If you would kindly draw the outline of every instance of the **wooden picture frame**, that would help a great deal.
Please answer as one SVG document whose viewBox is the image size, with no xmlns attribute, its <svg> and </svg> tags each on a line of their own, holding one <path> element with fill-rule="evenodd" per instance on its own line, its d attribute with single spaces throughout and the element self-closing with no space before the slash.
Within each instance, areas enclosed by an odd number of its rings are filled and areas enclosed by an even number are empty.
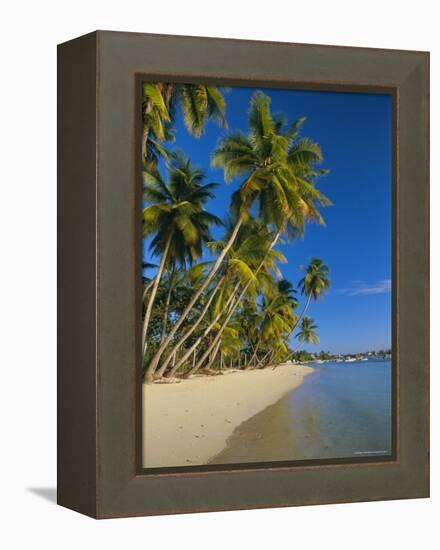
<svg viewBox="0 0 440 550">
<path fill-rule="evenodd" d="M 421 52 L 309 45 L 98 31 L 58 46 L 58 328 L 58 504 L 96 518 L 104 518 L 423 497 L 429 496 L 429 53 Z M 290 465 L 283 463 L 242 467 L 177 468 L 172 471 L 144 472 L 140 466 L 139 424 L 140 396 L 140 253 L 139 118 L 139 81 L 146 76 L 193 82 L 219 82 L 223 84 L 392 93 L 394 102 L 393 201 L 393 393 L 395 451 L 390 460 L 344 460 Z"/>
</svg>

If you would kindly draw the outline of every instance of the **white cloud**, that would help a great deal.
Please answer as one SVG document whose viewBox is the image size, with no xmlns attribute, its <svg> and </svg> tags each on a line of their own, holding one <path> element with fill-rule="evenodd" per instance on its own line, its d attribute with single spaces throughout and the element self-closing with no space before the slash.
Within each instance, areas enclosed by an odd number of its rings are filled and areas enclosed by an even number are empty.
<svg viewBox="0 0 440 550">
<path fill-rule="evenodd" d="M 369 284 L 363 281 L 352 281 L 352 287 L 338 290 L 339 293 L 349 296 L 367 295 L 384 294 L 391 292 L 392 286 L 391 279 L 383 279 L 385 280 L 380 280 L 373 284 Z"/>
</svg>

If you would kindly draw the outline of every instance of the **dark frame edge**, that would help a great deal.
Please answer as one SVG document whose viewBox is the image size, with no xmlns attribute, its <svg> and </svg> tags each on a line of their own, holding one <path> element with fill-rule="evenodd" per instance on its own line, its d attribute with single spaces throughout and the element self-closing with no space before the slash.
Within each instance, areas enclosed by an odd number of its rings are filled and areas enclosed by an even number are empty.
<svg viewBox="0 0 440 550">
<path fill-rule="evenodd" d="M 96 176 L 97 156 L 96 152 L 97 134 L 97 33 L 91 33 L 57 46 L 58 85 L 57 166 L 57 207 L 58 243 L 57 248 L 58 274 L 57 293 L 58 297 L 57 408 L 57 504 L 94 518 L 98 517 L 97 446 L 97 348 L 96 344 L 97 320 L 97 223 Z"/>
</svg>

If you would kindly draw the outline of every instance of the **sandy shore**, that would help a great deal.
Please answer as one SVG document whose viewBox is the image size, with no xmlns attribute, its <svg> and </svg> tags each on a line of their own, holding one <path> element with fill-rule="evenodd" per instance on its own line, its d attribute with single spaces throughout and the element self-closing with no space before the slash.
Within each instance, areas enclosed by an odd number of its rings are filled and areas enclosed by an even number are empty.
<svg viewBox="0 0 440 550">
<path fill-rule="evenodd" d="M 166 384 L 144 385 L 143 390 L 143 447 L 144 467 L 157 467 L 195 465 L 205 464 L 225 448 L 227 440 L 237 426 L 276 402 L 283 396 L 300 385 L 307 374 L 313 372 L 313 368 L 302 365 L 286 365 L 274 369 L 230 372 L 224 375 L 208 377 L 204 376 L 196 377 L 178 384 Z"/>
</svg>

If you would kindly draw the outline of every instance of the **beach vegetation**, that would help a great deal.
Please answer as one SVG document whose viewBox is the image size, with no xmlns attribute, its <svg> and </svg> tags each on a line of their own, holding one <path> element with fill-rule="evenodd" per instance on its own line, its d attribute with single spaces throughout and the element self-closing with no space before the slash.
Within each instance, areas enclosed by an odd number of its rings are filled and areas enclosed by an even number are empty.
<svg viewBox="0 0 440 550">
<path fill-rule="evenodd" d="M 292 271 L 282 251 L 282 246 L 304 237 L 307 223 L 315 222 L 324 227 L 322 208 L 332 203 L 317 187 L 318 179 L 328 172 L 322 168 L 323 154 L 319 145 L 301 134 L 305 118 L 289 121 L 273 112 L 269 96 L 257 90 L 250 100 L 247 116 L 247 132 L 228 129 L 226 91 L 214 86 L 157 83 L 144 83 L 142 111 L 143 207 L 142 225 L 145 248 L 143 279 L 142 343 L 144 381 L 150 382 L 189 377 L 197 373 L 211 375 L 222 373 L 227 369 L 260 369 L 292 359 L 299 360 L 308 352 L 293 352 L 292 342 L 316 344 L 320 341 L 313 320 L 305 315 L 312 301 L 318 301 L 330 287 L 329 269 L 320 258 L 314 257 L 303 270 L 305 275 L 297 284 L 284 276 Z M 211 155 L 211 166 L 222 173 L 221 181 L 210 182 L 186 154 L 174 146 L 176 116 L 179 109 L 186 128 L 195 137 L 201 139 L 206 125 L 211 120 L 225 129 Z M 208 206 L 219 186 L 235 183 L 222 220 Z"/>
</svg>

